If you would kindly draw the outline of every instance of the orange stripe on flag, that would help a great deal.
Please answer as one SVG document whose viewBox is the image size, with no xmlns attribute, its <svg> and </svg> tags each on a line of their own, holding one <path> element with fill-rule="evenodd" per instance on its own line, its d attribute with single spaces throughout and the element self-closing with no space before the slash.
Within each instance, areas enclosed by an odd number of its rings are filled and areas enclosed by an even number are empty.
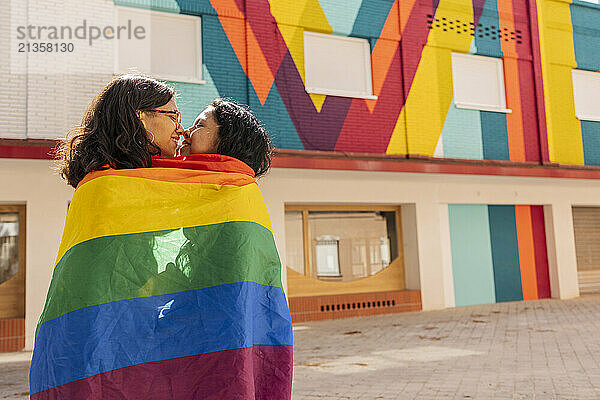
<svg viewBox="0 0 600 400">
<path fill-rule="evenodd" d="M 535 257 L 535 251 L 533 237 L 533 232 L 531 214 L 531 209 L 529 205 L 515 205 L 515 211 L 518 243 L 523 295 L 523 300 L 531 300 L 538 299 L 537 281 Z"/>
<path fill-rule="evenodd" d="M 127 177 L 144 178 L 155 181 L 178 183 L 201 183 L 223 185 L 244 186 L 255 182 L 254 178 L 245 174 L 239 173 L 233 173 L 224 174 L 220 172 L 210 171 L 203 171 L 187 169 L 165 168 L 142 168 L 138 169 L 122 169 L 120 170 L 110 169 L 102 171 L 95 171 L 87 174 L 77 187 L 79 187 L 92 180 L 104 176 L 120 176 Z"/>
</svg>

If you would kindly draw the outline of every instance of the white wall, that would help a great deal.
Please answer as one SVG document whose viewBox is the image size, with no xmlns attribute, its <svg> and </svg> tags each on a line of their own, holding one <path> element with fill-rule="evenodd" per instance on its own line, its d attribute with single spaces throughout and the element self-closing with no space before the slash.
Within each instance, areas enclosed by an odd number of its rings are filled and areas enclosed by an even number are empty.
<svg viewBox="0 0 600 400">
<path fill-rule="evenodd" d="M 40 160 L 24 160 L 0 159 L 0 203 L 17 204 L 26 204 L 27 225 L 26 244 L 26 349 L 32 349 L 35 330 L 39 317 L 42 311 L 57 254 L 66 215 L 68 202 L 72 196 L 73 189 L 66 185 L 52 170 L 53 162 Z"/>
<path fill-rule="evenodd" d="M 74 29 L 86 22 L 86 26 L 102 27 L 115 25 L 115 8 L 113 0 L 9 0 L 2 3 L 8 8 L 0 14 L 0 35 L 4 38 L 0 51 L 0 138 L 22 138 L 50 139 L 63 137 L 67 131 L 80 122 L 85 111 L 94 97 L 113 77 L 116 40 L 98 39 L 89 44 L 89 39 L 42 40 L 46 43 L 63 44 L 74 43 L 73 52 L 19 52 L 19 44 L 27 41 L 18 37 L 19 26 L 54 27 L 68 26 Z M 42 31 L 42 37 L 47 38 L 48 31 Z M 37 29 L 33 29 L 33 35 L 37 38 Z"/>
</svg>

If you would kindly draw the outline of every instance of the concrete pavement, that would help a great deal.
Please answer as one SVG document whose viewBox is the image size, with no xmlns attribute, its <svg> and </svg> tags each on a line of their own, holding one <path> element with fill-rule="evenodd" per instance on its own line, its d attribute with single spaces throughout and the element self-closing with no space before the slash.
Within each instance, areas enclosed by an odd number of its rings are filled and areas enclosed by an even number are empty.
<svg viewBox="0 0 600 400">
<path fill-rule="evenodd" d="M 421 312 L 299 324 L 295 326 L 295 361 L 294 400 L 359 399 L 600 399 L 600 296 L 586 296 L 568 301 L 546 300 L 463 307 L 441 311 Z"/>
</svg>

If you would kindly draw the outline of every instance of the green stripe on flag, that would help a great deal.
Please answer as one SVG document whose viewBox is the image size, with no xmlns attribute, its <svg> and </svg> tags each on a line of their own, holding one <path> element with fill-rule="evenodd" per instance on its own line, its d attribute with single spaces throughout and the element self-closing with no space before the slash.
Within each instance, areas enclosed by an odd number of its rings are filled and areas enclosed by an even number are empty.
<svg viewBox="0 0 600 400">
<path fill-rule="evenodd" d="M 101 237 L 81 243 L 68 250 L 55 268 L 44 310 L 38 325 L 75 310 L 90 306 L 133 298 L 145 297 L 197 289 L 232 283 L 249 281 L 268 286 L 282 287 L 280 274 L 281 266 L 272 233 L 261 225 L 251 222 L 239 221 L 181 229 Z"/>
</svg>

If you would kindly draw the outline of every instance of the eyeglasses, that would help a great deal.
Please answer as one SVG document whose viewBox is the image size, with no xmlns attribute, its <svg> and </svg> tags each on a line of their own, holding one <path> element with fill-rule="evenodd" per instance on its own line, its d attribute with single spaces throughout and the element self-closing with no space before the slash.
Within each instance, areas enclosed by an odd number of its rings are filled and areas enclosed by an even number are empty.
<svg viewBox="0 0 600 400">
<path fill-rule="evenodd" d="M 163 110 L 153 109 L 151 110 L 146 110 L 149 112 L 154 112 L 163 114 L 167 114 L 176 125 L 176 127 L 182 126 L 181 125 L 181 113 L 177 110 Z"/>
</svg>

